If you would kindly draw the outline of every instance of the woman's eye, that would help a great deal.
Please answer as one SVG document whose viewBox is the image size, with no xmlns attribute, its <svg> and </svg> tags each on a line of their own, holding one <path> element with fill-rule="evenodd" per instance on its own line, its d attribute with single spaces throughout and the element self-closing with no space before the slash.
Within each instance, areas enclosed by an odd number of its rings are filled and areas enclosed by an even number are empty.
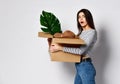
<svg viewBox="0 0 120 84">
<path fill-rule="evenodd" d="M 78 18 L 85 18 L 85 16 L 81 16 Z"/>
<path fill-rule="evenodd" d="M 85 18 L 84 14 L 82 17 Z"/>
</svg>

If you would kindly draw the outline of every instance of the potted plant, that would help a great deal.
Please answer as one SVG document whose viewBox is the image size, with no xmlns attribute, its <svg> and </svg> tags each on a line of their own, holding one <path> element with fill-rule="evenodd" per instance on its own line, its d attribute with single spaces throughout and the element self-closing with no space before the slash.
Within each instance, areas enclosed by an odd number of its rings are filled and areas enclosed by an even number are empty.
<svg viewBox="0 0 120 84">
<path fill-rule="evenodd" d="M 42 27 L 41 28 L 42 31 L 47 33 L 51 33 L 49 34 L 54 35 L 56 33 L 62 33 L 60 21 L 59 20 L 53 13 L 49 12 L 43 10 L 42 13 L 41 15 L 40 13 L 40 23 Z"/>
</svg>

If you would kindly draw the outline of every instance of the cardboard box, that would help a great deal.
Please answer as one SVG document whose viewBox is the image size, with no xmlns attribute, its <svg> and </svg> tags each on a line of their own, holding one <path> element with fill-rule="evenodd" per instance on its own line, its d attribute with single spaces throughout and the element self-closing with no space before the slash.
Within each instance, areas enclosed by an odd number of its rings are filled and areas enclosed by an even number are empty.
<svg viewBox="0 0 120 84">
<path fill-rule="evenodd" d="M 60 51 L 56 52 L 51 53 L 50 51 L 51 61 L 67 62 L 80 62 L 80 60 L 81 60 L 79 55 L 72 54 Z"/>
<path fill-rule="evenodd" d="M 48 38 L 52 38 L 52 43 L 56 43 L 68 45 L 74 45 L 72 46 L 77 45 L 84 45 L 85 43 L 80 37 L 79 39 L 73 38 L 53 38 L 53 35 L 49 34 L 50 33 L 38 32 L 38 37 Z M 67 53 L 62 51 L 57 51 L 59 52 L 55 52 L 51 53 L 50 51 L 51 61 L 65 62 L 80 62 L 81 58 L 81 56 L 74 54 Z"/>
</svg>

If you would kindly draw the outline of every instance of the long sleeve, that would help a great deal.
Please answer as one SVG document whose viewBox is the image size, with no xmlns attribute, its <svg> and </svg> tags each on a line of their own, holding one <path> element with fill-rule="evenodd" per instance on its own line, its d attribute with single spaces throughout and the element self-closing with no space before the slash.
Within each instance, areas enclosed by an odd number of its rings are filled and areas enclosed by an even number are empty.
<svg viewBox="0 0 120 84">
<path fill-rule="evenodd" d="M 85 45 L 81 45 L 79 48 L 67 47 L 63 47 L 63 51 L 66 52 L 74 54 L 79 54 L 80 55 L 87 54 L 87 52 L 89 52 L 93 46 L 97 39 L 97 34 L 95 30 L 92 29 L 88 30 L 82 31 L 82 34 L 81 32 L 80 38 L 84 40 L 85 41 Z"/>
</svg>

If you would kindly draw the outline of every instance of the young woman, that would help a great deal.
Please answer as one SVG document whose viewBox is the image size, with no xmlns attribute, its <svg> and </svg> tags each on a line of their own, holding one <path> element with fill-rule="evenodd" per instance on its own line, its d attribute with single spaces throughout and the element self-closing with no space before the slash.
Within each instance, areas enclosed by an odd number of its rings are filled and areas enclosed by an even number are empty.
<svg viewBox="0 0 120 84">
<path fill-rule="evenodd" d="M 56 44 L 55 44 L 51 46 L 50 47 L 50 51 L 53 52 L 61 50 L 64 52 L 66 52 L 74 54 L 79 54 L 81 57 L 81 62 L 79 63 L 75 63 L 76 70 L 76 74 L 74 84 L 95 84 L 95 79 L 96 71 L 93 64 L 91 59 L 90 52 L 95 43 L 97 39 L 97 32 L 96 32 L 94 24 L 93 19 L 91 12 L 87 9 L 80 9 L 82 10 L 78 11 L 77 16 L 77 22 L 78 32 L 78 36 L 85 41 L 86 45 L 75 48 L 73 47 L 67 47 Z"/>
</svg>

